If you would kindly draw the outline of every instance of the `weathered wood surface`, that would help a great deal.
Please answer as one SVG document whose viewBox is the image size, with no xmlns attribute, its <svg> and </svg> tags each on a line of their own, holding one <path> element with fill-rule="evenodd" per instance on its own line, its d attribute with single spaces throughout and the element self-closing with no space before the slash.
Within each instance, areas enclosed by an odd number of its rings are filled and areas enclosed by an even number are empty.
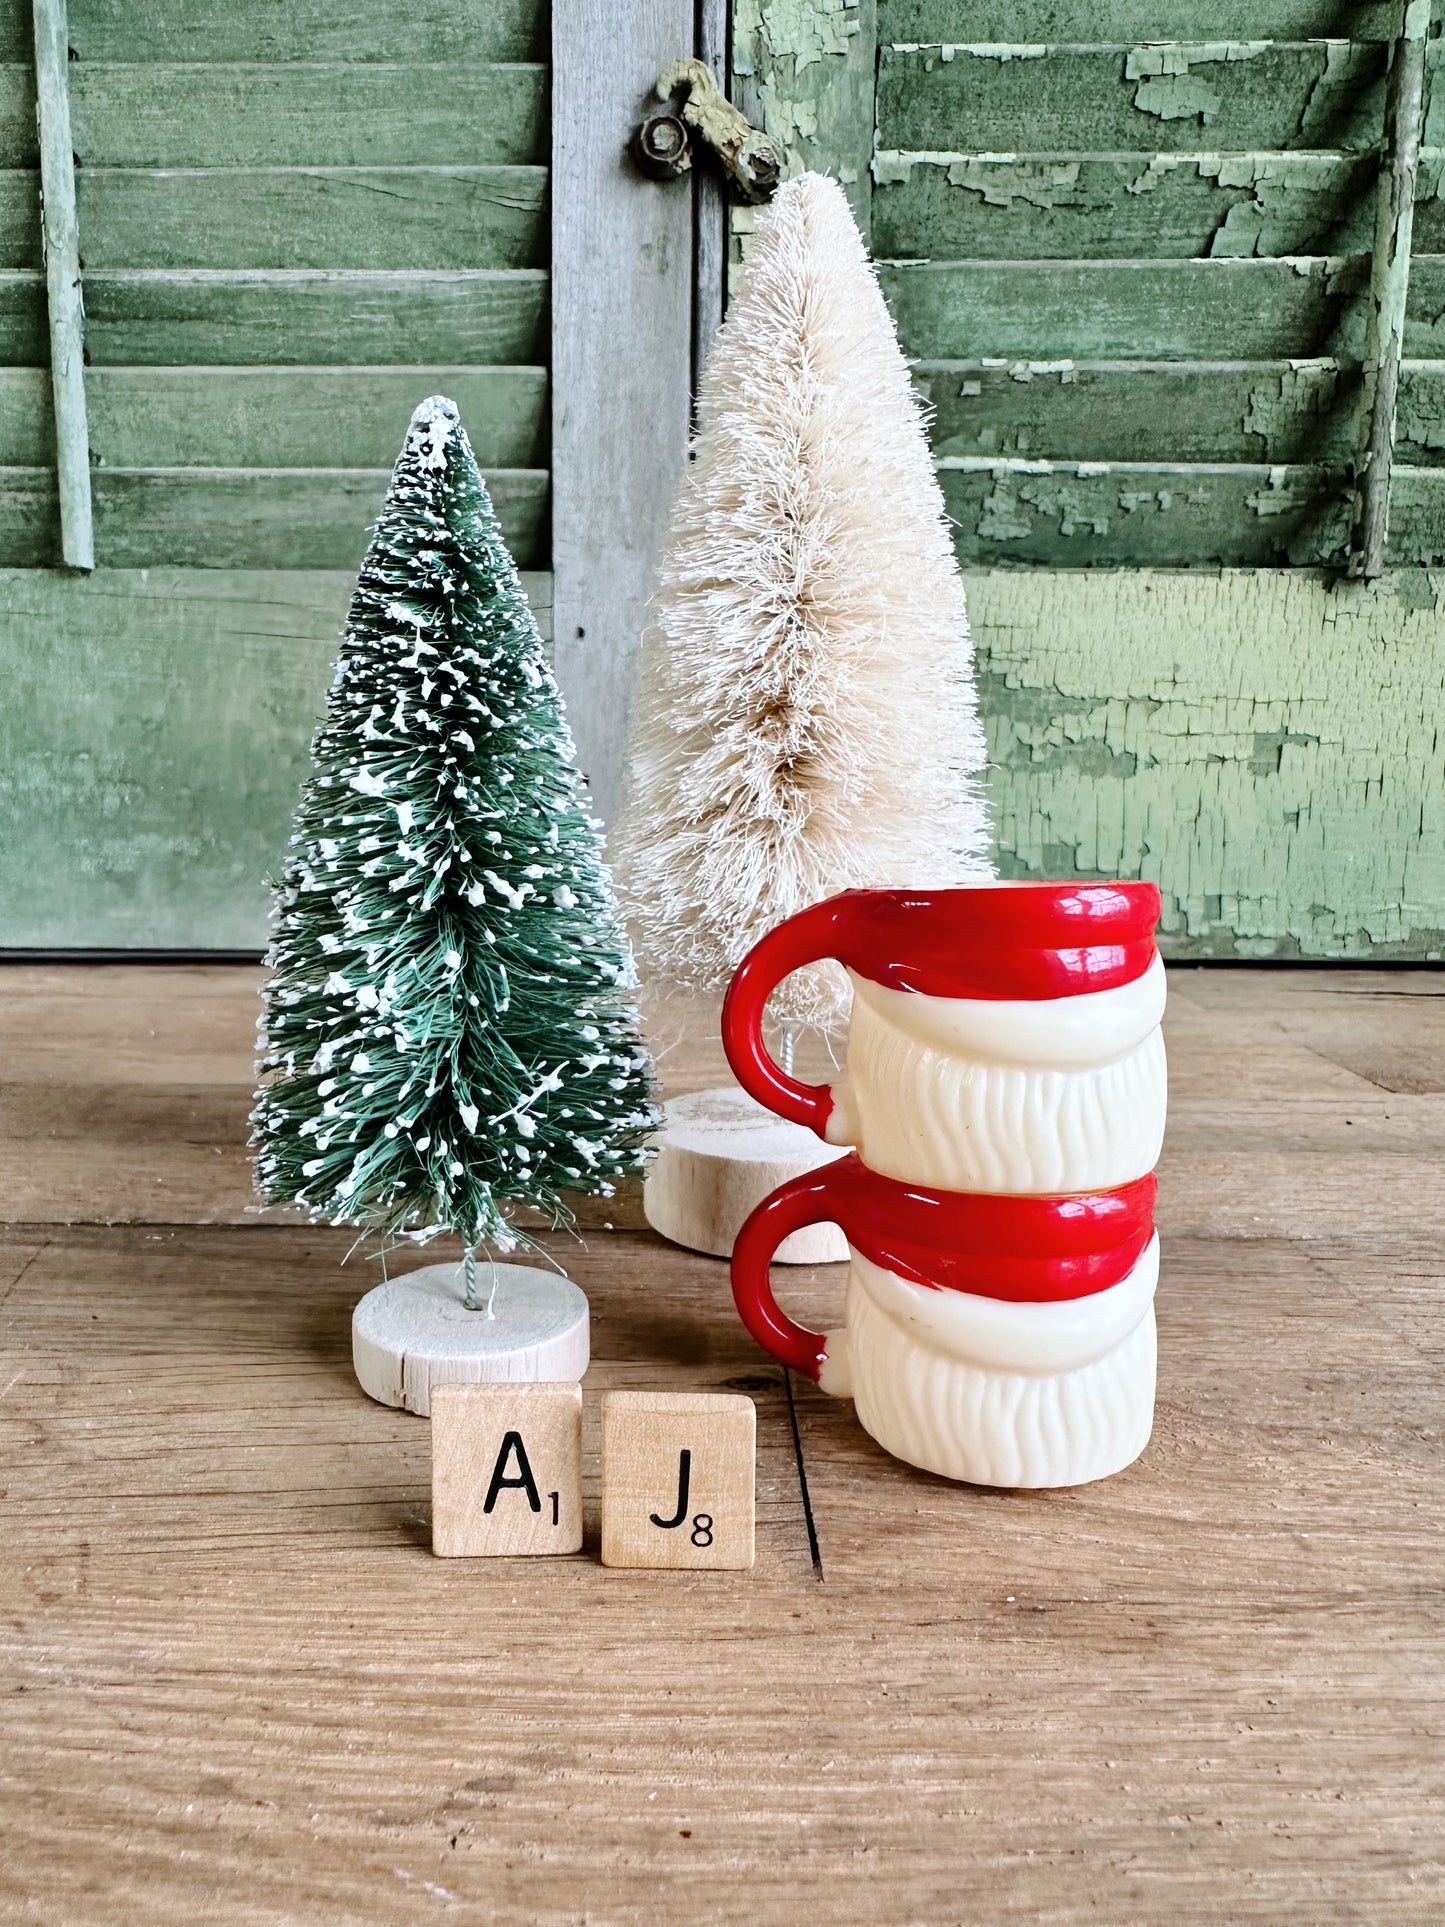
<svg viewBox="0 0 1445 1927">
<path fill-rule="evenodd" d="M 77 179 L 87 270 L 128 269 L 369 269 L 377 271 L 536 268 L 547 262 L 547 170 L 539 167 L 428 167 L 82 169 Z"/>
<path fill-rule="evenodd" d="M 914 366 L 914 380 L 933 412 L 932 443 L 937 456 L 1011 455 L 1084 461 L 1279 462 L 1349 460 L 1357 424 L 1358 370 L 1327 357 L 1314 363 L 1081 361 L 1055 360 L 921 362 Z M 1419 453 L 1429 447 L 1429 435 L 1445 430 L 1445 366 L 1417 363 L 1408 375 L 1400 432 L 1417 436 Z"/>
<path fill-rule="evenodd" d="M 4 1234 L 0 1430 L 9 1556 L 0 1569 L 7 1699 L 2 1904 L 13 1921 L 387 1923 L 431 1913 L 530 1927 L 668 1919 L 788 1927 L 800 1917 L 868 1926 L 1359 1920 L 1412 1927 L 1441 1913 L 1440 1610 L 1441 1195 L 1428 1176 L 1445 1151 L 1445 1001 L 1428 973 L 1173 973 L 1169 1013 L 1173 1116 L 1161 1174 L 1160 1404 L 1156 1438 L 1138 1466 L 1100 1488 L 1023 1496 L 953 1488 L 884 1458 L 841 1405 L 796 1388 L 823 1580 L 811 1563 L 783 1383 L 732 1315 L 721 1266 L 622 1232 L 566 1254 L 592 1302 L 595 1342 L 584 1437 L 586 1549 L 578 1559 L 459 1567 L 428 1552 L 428 1427 L 368 1404 L 350 1376 L 346 1316 L 364 1279 L 339 1265 L 347 1234 L 263 1224 L 192 1228 L 187 1171 L 222 1173 L 240 1204 L 253 973 L 8 972 L 0 1056 L 46 1130 L 9 1133 L 0 1186 L 28 1220 Z M 744 1390 L 758 1404 L 758 1562 L 752 1576 L 630 1577 L 597 1565 L 598 1393 L 620 1388 Z M 837 1274 L 787 1279 L 800 1315 L 836 1316 Z M 171 1222 L 97 1223 L 169 1191 Z M 93 1203 L 61 1190 L 86 1148 Z"/>
<path fill-rule="evenodd" d="M 735 5 L 732 56 L 735 85 L 744 108 L 780 144 L 787 174 L 813 167 L 833 174 L 844 187 L 865 240 L 870 239 L 872 202 L 870 170 L 875 144 L 878 43 L 876 0 L 845 6 L 768 6 L 745 0 Z M 734 209 L 734 232 L 743 238 L 752 229 L 750 210 Z"/>
<path fill-rule="evenodd" d="M 873 244 L 879 258 L 1238 258 L 1361 253 L 1372 247 L 1376 162 L 1370 155 L 1318 153 L 1099 155 L 1063 152 L 1038 155 L 953 154 L 929 155 L 880 151 L 874 159 Z M 1420 154 L 1414 246 L 1421 253 L 1438 253 L 1445 244 L 1445 154 L 1436 146 Z"/>
<path fill-rule="evenodd" d="M 1019 358 L 1131 358 L 1185 360 L 1300 358 L 1361 353 L 1364 334 L 1363 293 L 1368 280 L 1368 258 L 1351 256 L 1239 260 L 942 261 L 884 265 L 879 276 L 908 354 L 927 359 L 990 354 Z M 1413 290 L 1421 311 L 1432 316 L 1420 284 Z"/>
<path fill-rule="evenodd" d="M 93 472 L 94 550 L 102 566 L 117 571 L 156 567 L 274 570 L 357 570 L 386 491 L 390 470 L 177 467 L 137 469 L 103 468 Z M 58 501 L 53 470 L 0 468 L 0 567 L 51 568 L 60 561 Z M 546 563 L 548 476 L 544 469 L 491 471 L 486 476 L 504 534 L 520 567 L 535 570 Z"/>
<path fill-rule="evenodd" d="M 932 444 L 938 456 L 1000 454 L 1063 460 L 1300 463 L 1349 461 L 1358 431 L 1359 369 L 1339 360 L 1256 362 L 1076 362 L 1062 361 L 923 362 L 915 365 L 913 378 L 933 410 Z M 1434 466 L 1445 443 L 1445 361 L 1404 362 L 1397 419 L 1396 463 Z"/>
<path fill-rule="evenodd" d="M 0 37 L 0 167 L 34 169 L 38 164 L 34 47 L 29 6 L 11 1 L 6 8 L 23 27 L 23 46 L 15 52 Z"/>
<path fill-rule="evenodd" d="M 1368 149 L 1379 140 L 1387 50 L 1374 42 L 1199 41 L 1131 46 L 980 45 L 970 45 L 879 48 L 877 143 L 883 149 L 1049 152 L 1065 147 L 1094 152 L 1218 152 L 1306 149 Z"/>
<path fill-rule="evenodd" d="M 1401 33 L 1394 43 L 1388 81 L 1376 200 L 1376 217 L 1361 398 L 1361 429 L 1358 446 L 1359 514 L 1351 545 L 1350 573 L 1372 580 L 1384 568 L 1391 501 L 1391 484 L 1419 164 L 1430 0 L 1405 0 Z"/>
<path fill-rule="evenodd" d="M 1161 882 L 1173 955 L 1445 957 L 1445 826 L 1438 722 L 1445 711 L 1445 604 L 1432 577 L 1405 571 L 1368 586 L 1306 571 L 1152 573 L 996 571 L 968 576 L 969 605 L 991 753 L 990 801 L 1005 874 L 1045 876 L 1144 874 Z"/>
<path fill-rule="evenodd" d="M 500 65 L 453 61 L 427 63 L 410 59 L 410 27 L 395 34 L 394 60 L 224 64 L 203 57 L 179 63 L 145 58 L 117 64 L 77 60 L 72 83 L 76 151 L 83 167 L 425 166 L 541 163 L 548 159 L 547 68 L 539 63 Z M 0 68 L 0 161 L 6 159 L 3 72 Z"/>
<path fill-rule="evenodd" d="M 106 467 L 214 467 L 389 468 L 400 449 L 411 412 L 426 395 L 442 391 L 456 401 L 477 458 L 483 469 L 542 469 L 548 458 L 547 373 L 545 366 L 495 367 L 434 365 L 354 368 L 91 368 L 87 380 L 91 441 L 97 462 Z M 7 454 L 35 430 L 32 371 L 0 370 L 0 459 L 22 464 L 33 457 Z"/>
<path fill-rule="evenodd" d="M 873 245 L 880 258 L 1211 258 L 1356 253 L 1370 249 L 1376 167 L 1370 156 L 1333 154 L 1105 155 L 1063 152 L 1023 155 L 969 154 L 930 156 L 880 151 L 874 159 Z M 1439 246 L 1443 218 L 1430 204 L 1421 208 L 1421 243 Z"/>
<path fill-rule="evenodd" d="M 86 273 L 87 339 L 94 362 L 135 365 L 411 365 L 421 362 L 487 364 L 545 363 L 549 280 L 544 270 L 354 271 L 330 270 L 216 271 L 179 269 Z M 45 325 L 43 279 L 39 274 L 4 270 L 0 275 L 0 365 L 37 365 L 44 360 Z"/>
<path fill-rule="evenodd" d="M 1345 588 L 1315 573 L 1132 574 L 969 572 L 967 586 L 991 751 L 991 806 L 1004 868 L 1026 874 L 1150 874 L 1166 881 L 1168 938 L 1176 954 L 1445 955 L 1445 863 L 1437 718 L 1445 711 L 1445 608 L 1435 581 L 1418 571 L 1389 576 L 1378 588 Z M 144 578 L 105 571 L 81 594 L 45 574 L 0 575 L 0 811 L 27 834 L 0 842 L 0 944 L 260 947 L 266 935 L 262 878 L 278 864 L 351 585 L 348 577 L 156 570 Z"/>
<path fill-rule="evenodd" d="M 626 152 L 631 133 L 660 74 L 695 44 L 693 0 L 553 0 L 553 83 L 552 563 L 554 584 L 554 659 L 594 808 L 604 821 L 615 820 L 621 801 L 634 662 L 666 525 L 685 465 L 690 423 L 693 293 L 693 196 L 686 180 L 662 184 L 643 177 Z"/>
<path fill-rule="evenodd" d="M 66 566 L 86 571 L 95 566 L 84 363 L 85 347 L 80 248 L 69 102 L 68 47 L 65 0 L 33 0 L 37 124 L 39 136 L 43 258 L 45 266 L 55 475 L 61 553 Z"/>
<path fill-rule="evenodd" d="M 1199 36 L 1202 24 L 1217 38 L 1244 41 L 1261 38 L 1278 41 L 1318 39 L 1390 40 L 1398 28 L 1398 10 L 1393 0 L 1212 0 L 1205 17 L 1195 0 L 1110 0 L 1105 13 L 1096 0 L 1033 0 L 1024 14 L 1015 0 L 878 0 L 879 36 L 887 43 L 1009 43 L 1025 35 L 1033 42 L 1081 45 L 1097 39 L 1106 18 L 1110 36 L 1136 44 L 1153 41 L 1186 42 Z"/>
<path fill-rule="evenodd" d="M 76 0 L 72 13 L 71 39 L 80 61 L 231 62 L 343 61 L 480 63 L 545 61 L 548 57 L 546 0 L 440 0 L 410 0 L 401 16 L 395 0 L 265 0 L 241 8 L 222 0 L 167 0 L 164 6 L 137 10 L 133 0 Z"/>
<path fill-rule="evenodd" d="M 278 869 L 354 580 L 350 573 L 157 569 L 142 573 L 103 569 L 81 584 L 42 570 L 0 574 L 0 815 L 10 831 L 0 842 L 0 946 L 261 948 L 266 936 L 265 878 Z M 548 577 L 523 578 L 545 629 L 550 620 Z"/>
<path fill-rule="evenodd" d="M 1346 471 L 1307 466 L 1258 466 L 1193 463 L 1044 462 L 1033 458 L 943 457 L 938 472 L 961 560 L 974 565 L 990 563 L 1067 567 L 1123 566 L 1169 568 L 1321 566 L 1345 558 L 1354 502 Z M 1416 470 L 1400 474 L 1401 511 L 1395 561 L 1431 562 L 1445 537 L 1436 497 L 1442 478 L 1437 470 Z M 1412 488 L 1422 499 L 1408 523 L 1404 497 Z"/>
</svg>

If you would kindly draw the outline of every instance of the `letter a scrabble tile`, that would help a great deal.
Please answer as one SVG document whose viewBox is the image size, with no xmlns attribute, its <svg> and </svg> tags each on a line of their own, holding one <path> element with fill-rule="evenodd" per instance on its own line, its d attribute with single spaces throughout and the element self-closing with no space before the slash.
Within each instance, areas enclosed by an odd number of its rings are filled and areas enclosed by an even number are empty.
<svg viewBox="0 0 1445 1927">
<path fill-rule="evenodd" d="M 754 1563 L 755 1406 L 741 1395 L 620 1391 L 605 1394 L 602 1401 L 602 1561 L 610 1567 L 681 1569 L 747 1569 Z"/>
<path fill-rule="evenodd" d="M 431 1393 L 433 1551 L 440 1556 L 496 1556 L 575 1553 L 582 1546 L 581 1459 L 581 1387 L 577 1383 L 436 1384 Z"/>
</svg>

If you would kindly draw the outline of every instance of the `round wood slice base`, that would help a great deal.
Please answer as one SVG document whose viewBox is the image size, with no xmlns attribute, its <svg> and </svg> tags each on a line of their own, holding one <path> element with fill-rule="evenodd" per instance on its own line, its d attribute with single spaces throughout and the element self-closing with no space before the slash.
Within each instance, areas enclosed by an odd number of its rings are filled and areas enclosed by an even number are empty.
<svg viewBox="0 0 1445 1927">
<path fill-rule="evenodd" d="M 828 1145 L 805 1127 L 780 1119 L 734 1085 L 670 1099 L 664 1106 L 664 1126 L 657 1136 L 658 1151 L 648 1167 L 643 1189 L 643 1208 L 650 1226 L 674 1243 L 715 1256 L 730 1257 L 735 1238 L 752 1209 L 782 1183 L 846 1156 L 846 1149 Z M 822 1223 L 788 1235 L 775 1254 L 775 1263 L 815 1264 L 846 1261 L 848 1250 L 841 1229 Z"/>
<path fill-rule="evenodd" d="M 354 1370 L 363 1389 L 377 1401 L 428 1417 L 432 1384 L 504 1381 L 580 1381 L 588 1366 L 590 1353 L 589 1312 L 585 1294 L 567 1278 L 540 1267 L 499 1264 L 492 1316 L 465 1308 L 462 1265 L 433 1265 L 392 1279 L 370 1291 L 355 1307 L 352 1324 Z M 477 1263 L 478 1291 L 486 1292 L 490 1276 L 486 1263 Z"/>
</svg>

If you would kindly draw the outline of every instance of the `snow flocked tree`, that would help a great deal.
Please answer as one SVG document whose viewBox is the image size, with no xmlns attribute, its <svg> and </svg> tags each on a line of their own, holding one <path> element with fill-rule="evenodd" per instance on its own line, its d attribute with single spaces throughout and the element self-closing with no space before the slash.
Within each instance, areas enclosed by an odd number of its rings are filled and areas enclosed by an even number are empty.
<svg viewBox="0 0 1445 1927">
<path fill-rule="evenodd" d="M 517 1204 L 566 1220 L 565 1191 L 604 1193 L 639 1164 L 653 1123 L 650 1066 L 635 1023 L 633 967 L 548 659 L 454 404 L 434 396 L 416 410 L 361 572 L 277 901 L 254 1128 L 258 1189 L 268 1202 L 296 1202 L 314 1218 L 355 1224 L 386 1242 L 453 1231 L 465 1244 L 466 1304 L 481 1309 L 472 1254 L 526 1242 L 509 1215 Z"/>
<path fill-rule="evenodd" d="M 618 874 L 646 985 L 716 993 L 754 943 L 789 915 L 849 886 L 942 886 L 988 877 L 986 816 L 973 777 L 984 765 L 964 596 L 919 400 L 845 195 L 834 181 L 810 172 L 785 184 L 759 221 L 744 275 L 704 372 L 694 458 L 674 513 L 641 660 L 627 807 L 618 840 Z M 826 965 L 790 978 L 772 1005 L 785 1027 L 831 1027 L 848 1000 L 842 973 Z"/>
</svg>

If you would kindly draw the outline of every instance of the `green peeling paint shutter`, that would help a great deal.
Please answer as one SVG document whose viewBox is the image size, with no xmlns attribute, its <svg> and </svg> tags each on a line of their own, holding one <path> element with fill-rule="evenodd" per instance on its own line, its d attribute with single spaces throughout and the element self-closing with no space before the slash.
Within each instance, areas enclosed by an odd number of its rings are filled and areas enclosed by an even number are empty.
<svg viewBox="0 0 1445 1927">
<path fill-rule="evenodd" d="M 802 164 L 827 167 L 848 184 L 920 385 L 933 406 L 935 453 L 969 587 L 995 766 L 992 789 L 1005 874 L 1147 874 L 1163 886 L 1169 944 L 1179 956 L 1439 957 L 1445 949 L 1445 783 L 1439 739 L 1445 701 L 1445 411 L 1445 46 L 1431 40 L 1386 575 L 1372 585 L 1343 579 L 1354 505 L 1350 466 L 1361 444 L 1361 376 L 1385 74 L 1402 7 L 1323 0 L 1219 0 L 1201 9 L 1169 0 L 863 0 L 858 6 L 738 0 L 734 85 Z"/>
<path fill-rule="evenodd" d="M 30 0 L 0 0 L 0 646 L 7 700 L 0 707 L 0 946 L 256 947 L 264 937 L 263 873 L 275 866 L 354 571 L 414 403 L 439 388 L 458 401 L 520 564 L 534 573 L 548 568 L 548 11 L 544 0 L 70 0 L 68 70 L 84 295 L 96 574 L 61 575 L 36 169 Z"/>
</svg>

